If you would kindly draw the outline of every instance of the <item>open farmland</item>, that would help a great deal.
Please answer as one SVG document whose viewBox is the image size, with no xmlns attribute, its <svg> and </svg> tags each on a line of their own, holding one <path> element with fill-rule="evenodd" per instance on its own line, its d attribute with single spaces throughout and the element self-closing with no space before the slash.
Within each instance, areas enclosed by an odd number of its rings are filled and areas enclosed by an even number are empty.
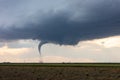
<svg viewBox="0 0 120 80">
<path fill-rule="evenodd" d="M 102 64 L 104 63 L 77 63 L 71 64 L 63 63 L 65 64 L 53 63 L 41 63 L 43 64 L 35 63 L 18 63 L 20 64 L 16 63 L 1 63 L 0 66 L 0 80 L 120 80 L 120 64 L 116 63 L 112 64 L 114 63 L 109 64 L 111 63 Z"/>
</svg>

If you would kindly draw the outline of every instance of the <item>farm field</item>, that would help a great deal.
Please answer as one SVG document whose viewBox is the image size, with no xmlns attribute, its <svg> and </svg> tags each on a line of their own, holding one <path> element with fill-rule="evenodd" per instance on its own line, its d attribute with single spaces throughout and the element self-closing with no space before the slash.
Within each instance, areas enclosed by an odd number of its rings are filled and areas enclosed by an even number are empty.
<svg viewBox="0 0 120 80">
<path fill-rule="evenodd" d="M 60 63 L 62 64 L 58 63 L 40 63 L 42 64 L 38 63 L 1 63 L 0 66 L 0 80 L 120 80 L 120 64 L 118 63 Z"/>
</svg>

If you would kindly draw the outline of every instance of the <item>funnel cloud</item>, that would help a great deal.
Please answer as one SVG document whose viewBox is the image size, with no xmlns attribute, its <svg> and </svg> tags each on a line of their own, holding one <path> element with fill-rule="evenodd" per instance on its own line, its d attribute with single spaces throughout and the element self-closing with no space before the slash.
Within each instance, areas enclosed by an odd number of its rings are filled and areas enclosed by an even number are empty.
<svg viewBox="0 0 120 80">
<path fill-rule="evenodd" d="M 31 0 L 28 1 L 26 0 L 28 3 L 27 5 L 22 3 L 23 1 L 19 2 L 19 5 L 15 5 L 18 7 L 12 7 L 8 10 L 9 14 L 7 13 L 5 13 L 4 9 L 3 12 L 4 14 L 0 13 L 0 15 L 4 21 L 2 20 L 0 20 L 1 21 L 0 24 L 1 24 L 0 29 L 0 41 L 11 41 L 23 39 L 31 39 L 41 41 L 38 47 L 40 54 L 41 54 L 40 50 L 41 46 L 45 44 L 46 43 L 50 43 L 62 45 L 76 45 L 79 41 L 83 41 L 96 39 L 108 37 L 113 36 L 120 35 L 120 0 L 76 0 L 72 1 L 64 0 L 52 0 L 49 4 L 49 0 L 44 0 L 46 1 L 40 0 L 36 0 L 35 2 Z M 20 13 L 17 13 L 20 11 L 24 11 L 24 14 Z M 16 15 L 12 15 L 12 11 L 14 11 L 14 14 L 16 14 Z M 29 6 L 32 10 L 28 9 Z M 11 0 L 13 1 L 16 3 L 18 3 L 14 1 L 15 0 Z M 6 23 L 6 25 L 5 25 L 2 23 Z M 1 8 L 5 6 L 0 5 L 2 6 Z M 21 7 L 24 6 L 24 9 Z M 12 4 L 7 4 L 10 5 Z M 36 5 L 37 7 L 34 6 Z M 63 3 L 64 1 L 64 5 Z M 11 18 L 10 16 L 11 14 Z"/>
<path fill-rule="evenodd" d="M 41 41 L 38 46 L 38 50 L 40 54 L 41 57 L 41 49 L 42 45 L 46 44 L 48 42 L 42 41 Z"/>
</svg>

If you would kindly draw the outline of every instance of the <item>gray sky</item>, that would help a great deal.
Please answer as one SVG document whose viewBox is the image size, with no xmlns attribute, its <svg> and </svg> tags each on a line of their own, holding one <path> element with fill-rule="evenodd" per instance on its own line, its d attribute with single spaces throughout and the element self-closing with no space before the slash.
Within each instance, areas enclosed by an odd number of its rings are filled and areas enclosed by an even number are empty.
<svg viewBox="0 0 120 80">
<path fill-rule="evenodd" d="M 120 1 L 118 0 L 76 0 L 72 1 L 68 0 L 17 0 L 0 0 L 0 34 L 0 56 L 1 54 L 0 60 L 1 62 L 5 61 L 18 62 L 24 62 L 22 61 L 31 62 L 35 62 L 39 61 L 39 56 L 37 48 L 39 42 L 45 42 L 48 44 L 43 45 L 42 49 L 42 53 L 43 59 L 45 62 L 119 62 L 120 60 L 119 52 L 120 36 L 119 38 L 120 30 L 120 7 Z"/>
</svg>

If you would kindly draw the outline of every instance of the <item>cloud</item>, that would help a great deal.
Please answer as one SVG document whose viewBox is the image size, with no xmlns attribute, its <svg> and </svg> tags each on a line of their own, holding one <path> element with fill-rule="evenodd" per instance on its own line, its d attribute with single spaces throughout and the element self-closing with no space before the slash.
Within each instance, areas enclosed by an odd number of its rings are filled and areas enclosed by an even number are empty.
<svg viewBox="0 0 120 80">
<path fill-rule="evenodd" d="M 70 58 L 59 56 L 45 56 L 44 58 L 43 56 L 43 61 L 46 62 L 96 62 L 94 60 L 85 58 Z"/>
<path fill-rule="evenodd" d="M 6 45 L 2 47 L 0 47 L 0 62 L 24 62 L 25 61 L 29 62 L 34 62 L 36 57 L 39 55 L 36 54 L 32 54 L 34 53 L 34 49 L 32 48 L 22 48 L 24 47 L 20 48 L 22 47 L 18 48 L 13 48 L 9 47 Z M 39 58 L 35 61 L 38 62 L 37 60 L 39 59 Z M 29 54 L 29 58 L 28 56 Z M 19 43 L 18 42 L 18 44 L 19 44 Z M 33 61 L 32 60 L 33 58 Z M 30 60 L 31 61 L 29 61 L 29 60 Z"/>
<path fill-rule="evenodd" d="M 41 7 L 36 9 L 36 7 L 34 8 L 33 13 L 34 14 L 30 15 L 26 12 L 29 8 L 25 8 L 26 11 L 25 15 L 24 13 L 21 20 L 20 21 L 17 17 L 18 22 L 10 25 L 4 26 L 1 25 L 0 34 L 0 40 L 3 41 L 9 41 L 25 39 L 32 39 L 39 40 L 43 42 L 58 44 L 63 45 L 74 45 L 78 44 L 79 41 L 89 40 L 103 38 L 111 36 L 115 36 L 120 34 L 120 9 L 119 11 L 120 5 L 119 6 L 120 2 L 119 0 L 103 0 L 99 1 L 93 0 L 78 0 L 70 1 L 62 0 L 67 2 L 69 2 L 62 5 L 61 2 L 59 5 L 61 4 L 61 6 L 58 6 L 56 5 L 50 8 L 48 7 L 50 6 L 54 3 L 56 3 L 56 1 L 52 3 L 52 1 L 49 6 L 44 7 L 46 8 L 41 8 L 42 6 L 38 6 L 37 4 L 37 7 Z M 33 4 L 28 1 L 29 3 L 27 4 L 32 4 L 32 8 L 35 4 L 34 2 Z M 18 7 L 25 6 L 25 4 L 19 4 L 20 6 Z M 18 14 L 18 13 L 16 10 L 20 8 L 15 8 L 15 13 Z M 48 2 L 47 1 L 43 2 L 44 4 Z M 25 16 L 28 14 L 30 16 Z M 55 0 L 51 0 L 53 1 Z"/>
<path fill-rule="evenodd" d="M 117 48 L 118 47 L 119 49 L 120 45 L 120 36 L 113 36 L 115 37 L 110 37 L 96 40 L 93 40 L 92 43 L 95 43 L 101 46 L 104 46 L 106 48 L 112 48 L 116 47 Z"/>
<path fill-rule="evenodd" d="M 47 56 L 43 57 L 43 62 L 52 63 L 56 63 L 56 62 L 60 63 L 65 62 L 67 63 L 70 62 L 68 63 L 73 62 L 96 62 L 94 60 L 85 58 L 80 58 L 74 59 L 76 58 L 70 58 L 58 56 Z M 39 60 L 39 58 L 25 58 L 25 59 L 13 57 L 5 56 L 4 57 L 0 57 L 0 62 L 38 62 Z"/>
<path fill-rule="evenodd" d="M 24 53 L 29 52 L 30 49 L 28 48 L 20 48 L 16 49 L 12 48 L 8 48 L 7 44 L 6 46 L 1 47 L 0 50 L 0 55 L 5 55 L 3 54 L 8 55 L 8 54 L 11 55 L 17 55 L 21 53 Z"/>
</svg>

